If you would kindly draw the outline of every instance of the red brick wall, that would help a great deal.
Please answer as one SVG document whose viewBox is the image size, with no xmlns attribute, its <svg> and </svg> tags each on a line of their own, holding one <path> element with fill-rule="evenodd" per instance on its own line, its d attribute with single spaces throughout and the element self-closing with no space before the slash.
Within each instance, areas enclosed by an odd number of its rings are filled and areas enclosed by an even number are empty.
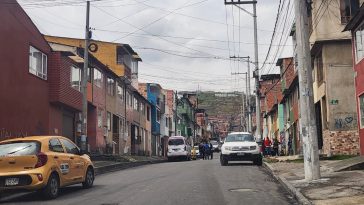
<svg viewBox="0 0 364 205">
<path fill-rule="evenodd" d="M 73 64 L 72 60 L 67 57 L 62 56 L 60 52 L 55 52 L 48 58 L 50 62 L 49 73 L 49 80 L 50 90 L 49 90 L 51 102 L 57 102 L 62 103 L 70 107 L 80 111 L 82 110 L 82 96 L 81 92 L 71 87 L 71 66 L 77 66 Z"/>
<path fill-rule="evenodd" d="M 360 150 L 360 154 L 363 155 L 364 155 L 364 127 L 362 128 L 360 128 L 360 111 L 359 96 L 363 95 L 364 93 L 364 59 L 363 59 L 358 63 L 356 65 L 354 61 L 354 68 L 356 72 L 355 82 L 356 92 L 357 104 L 358 122 L 359 136 Z"/>
</svg>

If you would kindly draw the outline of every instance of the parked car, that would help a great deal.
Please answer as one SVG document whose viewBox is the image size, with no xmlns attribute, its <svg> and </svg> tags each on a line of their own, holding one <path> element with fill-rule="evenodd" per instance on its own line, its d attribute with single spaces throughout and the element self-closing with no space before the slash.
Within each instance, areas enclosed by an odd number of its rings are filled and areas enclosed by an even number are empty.
<svg viewBox="0 0 364 205">
<path fill-rule="evenodd" d="M 255 139 L 253 135 L 247 132 L 236 132 L 228 134 L 221 148 L 220 162 L 222 166 L 227 166 L 229 161 L 251 161 L 258 166 L 262 166 L 262 155 L 259 146 L 255 141 Z"/>
<path fill-rule="evenodd" d="M 168 143 L 168 151 L 167 153 L 168 161 L 172 161 L 174 159 L 181 158 L 185 160 L 191 160 L 191 146 L 187 143 L 185 138 L 182 136 L 173 136 L 169 138 Z"/>
<path fill-rule="evenodd" d="M 94 178 L 94 167 L 88 155 L 82 154 L 77 146 L 73 142 L 66 138 L 58 136 L 34 136 L 8 140 L 0 142 L 0 192 L 4 191 L 37 190 L 41 192 L 45 198 L 53 199 L 58 196 L 60 188 L 70 185 L 81 183 L 85 189 L 93 186 Z"/>
</svg>

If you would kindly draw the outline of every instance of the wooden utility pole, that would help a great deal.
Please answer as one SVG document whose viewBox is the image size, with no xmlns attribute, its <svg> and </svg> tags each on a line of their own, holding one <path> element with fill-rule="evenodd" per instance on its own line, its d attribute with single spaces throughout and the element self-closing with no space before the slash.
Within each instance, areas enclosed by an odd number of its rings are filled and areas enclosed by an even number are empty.
<svg viewBox="0 0 364 205">
<path fill-rule="evenodd" d="M 87 149 L 87 108 L 88 104 L 87 99 L 87 74 L 89 62 L 88 55 L 88 51 L 90 35 L 89 22 L 90 5 L 90 1 L 87 1 L 86 16 L 85 40 L 84 53 L 84 64 L 82 72 L 81 84 L 82 100 L 82 116 L 81 137 L 81 151 L 86 153 Z"/>
<path fill-rule="evenodd" d="M 320 177 L 320 170 L 318 148 L 317 130 L 316 123 L 315 110 L 313 96 L 312 70 L 311 65 L 311 59 L 309 39 L 308 19 L 308 15 L 310 12 L 310 0 L 295 0 L 296 25 L 296 35 L 297 43 L 298 65 L 299 86 L 300 96 L 300 111 L 301 115 L 300 122 L 300 131 L 303 141 L 304 167 L 305 175 L 305 179 L 309 181 L 319 179 Z"/>
</svg>

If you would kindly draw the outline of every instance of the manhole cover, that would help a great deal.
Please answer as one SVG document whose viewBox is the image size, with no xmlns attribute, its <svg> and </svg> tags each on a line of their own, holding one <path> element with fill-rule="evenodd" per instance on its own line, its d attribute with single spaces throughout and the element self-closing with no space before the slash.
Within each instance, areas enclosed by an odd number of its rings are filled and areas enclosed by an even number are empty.
<svg viewBox="0 0 364 205">
<path fill-rule="evenodd" d="M 256 190 L 248 188 L 239 188 L 235 189 L 229 189 L 230 192 L 256 192 Z"/>
</svg>

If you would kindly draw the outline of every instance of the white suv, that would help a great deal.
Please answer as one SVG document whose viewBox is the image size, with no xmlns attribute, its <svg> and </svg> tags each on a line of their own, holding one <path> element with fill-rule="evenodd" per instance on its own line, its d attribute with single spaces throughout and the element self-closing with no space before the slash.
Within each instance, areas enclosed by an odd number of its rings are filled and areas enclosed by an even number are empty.
<svg viewBox="0 0 364 205">
<path fill-rule="evenodd" d="M 220 162 L 222 166 L 226 166 L 229 161 L 253 161 L 254 164 L 261 166 L 262 164 L 262 156 L 259 145 L 256 143 L 253 135 L 247 132 L 232 132 L 225 138 L 224 143 L 221 148 Z"/>
</svg>

